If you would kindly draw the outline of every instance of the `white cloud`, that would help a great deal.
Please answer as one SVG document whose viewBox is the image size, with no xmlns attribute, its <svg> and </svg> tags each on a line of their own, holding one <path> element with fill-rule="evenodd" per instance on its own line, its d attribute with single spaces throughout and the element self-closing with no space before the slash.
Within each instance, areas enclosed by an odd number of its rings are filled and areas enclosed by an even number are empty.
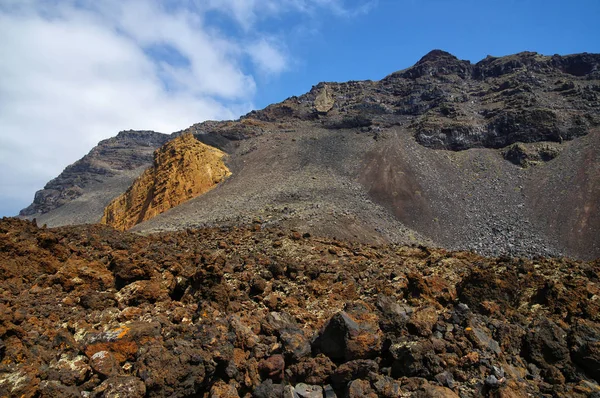
<svg viewBox="0 0 600 398">
<path fill-rule="evenodd" d="M 247 51 L 253 62 L 262 73 L 269 74 L 278 74 L 286 70 L 288 66 L 288 60 L 283 51 L 277 48 L 275 44 L 264 38 L 250 44 L 247 48 Z"/>
<path fill-rule="evenodd" d="M 244 28 L 249 28 L 259 20 L 286 13 L 293 12 L 298 12 L 313 15 L 317 13 L 329 12 L 339 17 L 351 17 L 366 13 L 376 5 L 378 0 L 360 0 L 354 1 L 355 5 L 350 6 L 346 0 L 196 0 L 196 4 L 205 9 L 217 9 L 228 13 L 240 23 Z"/>
<path fill-rule="evenodd" d="M 292 12 L 311 13 L 320 7 L 336 15 L 346 10 L 340 0 L 205 0 L 181 3 L 171 1 L 69 0 L 4 0 L 0 5 L 0 136 L 0 216 L 16 212 L 14 202 L 24 207 L 32 200 L 34 192 L 60 173 L 64 167 L 80 158 L 99 141 L 125 129 L 149 129 L 169 133 L 206 119 L 230 119 L 250 110 L 257 89 L 254 77 L 256 73 L 275 76 L 289 69 L 290 57 L 283 38 L 262 32 L 260 22 L 270 17 Z M 209 12 L 216 12 L 228 17 L 242 28 L 242 33 L 225 32 L 206 19 Z"/>
</svg>

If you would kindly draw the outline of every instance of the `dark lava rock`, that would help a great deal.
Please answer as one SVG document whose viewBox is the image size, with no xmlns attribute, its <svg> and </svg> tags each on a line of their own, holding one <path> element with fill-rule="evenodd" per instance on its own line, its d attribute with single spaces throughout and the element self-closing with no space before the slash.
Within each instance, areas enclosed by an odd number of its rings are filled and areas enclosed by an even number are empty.
<svg viewBox="0 0 600 398">
<path fill-rule="evenodd" d="M 73 386 L 66 386 L 57 381 L 45 381 L 47 380 L 41 382 L 39 387 L 40 393 L 40 398 L 80 398 L 81 394 L 78 388 Z"/>
<path fill-rule="evenodd" d="M 311 347 L 310 343 L 294 319 L 289 314 L 283 313 L 271 312 L 267 317 L 263 325 L 263 329 L 278 336 L 282 342 L 284 349 L 284 353 L 296 360 L 298 360 L 311 352 Z"/>
<path fill-rule="evenodd" d="M 569 338 L 569 344 L 571 348 L 571 354 L 573 361 L 585 371 L 588 376 L 600 383 L 600 325 L 595 323 L 580 319 L 572 329 Z"/>
<path fill-rule="evenodd" d="M 289 231 L 265 228 L 205 229 L 146 236 L 124 234 L 98 225 L 53 229 L 51 235 L 29 222 L 3 218 L 0 222 L 0 331 L 3 358 L 0 362 L 0 395 L 10 397 L 109 396 L 156 397 L 297 397 L 313 393 L 317 396 L 415 396 L 431 397 L 482 396 L 511 398 L 531 396 L 592 397 L 598 394 L 600 326 L 595 304 L 599 296 L 598 261 L 580 262 L 563 258 L 535 259 L 484 258 L 473 253 L 388 245 L 375 246 L 313 238 L 285 241 L 281 248 L 273 248 L 272 241 L 289 235 Z M 156 282 L 157 290 L 167 293 L 181 276 L 191 281 L 180 295 L 158 294 L 155 302 L 141 300 L 133 306 L 114 306 L 98 309 L 77 304 L 80 297 L 94 291 L 102 297 L 134 297 L 139 282 Z M 297 276 L 288 279 L 286 273 L 265 281 L 265 291 L 278 298 L 279 312 L 269 312 L 262 300 L 248 294 L 251 278 L 264 272 L 274 262 L 295 270 Z M 125 240 L 132 271 L 143 264 L 153 271 L 152 279 L 132 281 L 116 292 L 115 267 L 109 264 Z M 229 243 L 228 252 L 213 254 L 218 241 Z M 316 336 L 312 349 L 307 349 L 308 336 Z M 227 294 L 215 294 L 215 287 L 220 285 Z M 411 307 L 399 303 L 394 297 L 411 302 Z M 458 299 L 451 299 L 453 288 L 457 287 Z M 338 255 L 328 254 L 332 246 Z"/>
<path fill-rule="evenodd" d="M 110 378 L 101 383 L 92 393 L 91 397 L 95 398 L 108 397 L 121 397 L 141 398 L 145 397 L 146 391 L 145 384 L 138 378 L 131 376 L 120 376 Z"/>
<path fill-rule="evenodd" d="M 409 341 L 393 344 L 389 350 L 393 360 L 392 367 L 392 377 L 399 377 L 405 375 L 411 377 L 421 377 L 428 378 L 444 371 L 442 359 L 436 354 L 432 342 L 428 340 L 420 341 Z"/>
<path fill-rule="evenodd" d="M 417 309 L 411 317 L 407 325 L 408 330 L 413 334 L 416 334 L 425 337 L 429 337 L 432 333 L 433 325 L 437 322 L 438 318 L 437 310 L 432 306 L 428 306 L 423 308 Z"/>
<path fill-rule="evenodd" d="M 377 316 L 373 313 L 371 308 L 366 303 L 353 303 L 346 305 L 345 311 L 339 312 L 332 317 L 324 327 L 314 345 L 322 352 L 335 361 L 343 360 L 348 361 L 355 359 L 367 359 L 375 356 L 380 352 L 382 341 L 382 333 L 379 328 Z"/>
<path fill-rule="evenodd" d="M 103 376 L 115 376 L 120 372 L 120 367 L 118 362 L 110 351 L 99 351 L 91 356 L 90 360 L 90 364 L 93 370 L 97 373 Z"/>
<path fill-rule="evenodd" d="M 390 398 L 394 398 L 399 397 L 402 391 L 401 388 L 401 383 L 392 378 L 388 376 L 378 375 L 377 379 L 372 383 L 375 390 L 380 397 Z"/>
<path fill-rule="evenodd" d="M 306 357 L 295 364 L 291 364 L 288 368 L 291 376 L 290 377 L 291 381 L 296 382 L 303 382 L 314 385 L 322 385 L 327 383 L 330 376 L 334 373 L 336 366 L 328 357 L 322 354 L 320 354 L 315 357 Z"/>
<path fill-rule="evenodd" d="M 535 320 L 530 327 L 530 331 L 525 338 L 524 350 L 527 358 L 537 364 L 540 368 L 548 370 L 553 380 L 556 380 L 560 372 L 557 368 L 561 369 L 571 375 L 570 354 L 567 342 L 567 333 L 555 323 L 545 318 Z"/>
<path fill-rule="evenodd" d="M 377 373 L 379 368 L 378 364 L 372 360 L 353 360 L 340 365 L 331 376 L 331 380 L 333 385 L 338 388 L 341 388 L 354 379 L 366 379 L 370 372 Z"/>
<path fill-rule="evenodd" d="M 280 398 L 283 396 L 284 388 L 283 384 L 274 384 L 271 379 L 267 379 L 267 380 L 261 383 L 253 392 L 252 396 L 256 398 Z"/>
<path fill-rule="evenodd" d="M 376 398 L 378 396 L 372 388 L 370 383 L 365 380 L 354 380 L 348 385 L 348 389 L 347 396 L 350 398 L 359 398 L 363 397 Z"/>
</svg>

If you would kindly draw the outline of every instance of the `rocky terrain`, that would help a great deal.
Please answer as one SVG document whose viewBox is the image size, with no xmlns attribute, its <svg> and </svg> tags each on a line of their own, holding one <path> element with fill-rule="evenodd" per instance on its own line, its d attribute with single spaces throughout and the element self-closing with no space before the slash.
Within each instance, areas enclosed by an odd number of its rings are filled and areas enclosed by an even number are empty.
<svg viewBox="0 0 600 398">
<path fill-rule="evenodd" d="M 420 246 L 370 245 L 316 237 L 304 232 L 270 228 L 257 223 L 243 228 L 212 228 L 141 236 L 99 225 L 45 229 L 25 220 L 0 219 L 0 396 L 13 397 L 423 397 L 600 397 L 600 261 L 584 262 L 561 259 L 486 258 L 467 252 L 453 252 Z"/>
<path fill-rule="evenodd" d="M 170 141 L 155 152 L 153 165 L 144 171 L 141 176 L 137 178 L 126 192 L 115 199 L 106 207 L 101 222 L 120 230 L 126 230 L 190 199 L 207 192 L 212 189 L 225 178 L 231 174 L 223 162 L 224 152 L 204 144 L 195 139 L 193 135 L 188 133 L 180 136 Z"/>
<path fill-rule="evenodd" d="M 398 71 L 378 81 L 353 81 L 345 83 L 320 83 L 304 94 L 250 113 L 236 121 L 205 122 L 186 129 L 204 143 L 228 153 L 226 164 L 233 175 L 214 189 L 135 226 L 132 230 L 147 233 L 210 226 L 237 226 L 258 220 L 269 225 L 306 230 L 315 234 L 370 243 L 423 243 L 455 250 L 473 250 L 486 255 L 545 255 L 589 259 L 600 257 L 600 126 L 600 54 L 585 54 L 545 56 L 529 52 L 502 57 L 490 57 L 473 64 L 436 49 L 408 69 Z M 107 179 L 87 191 L 88 195 L 56 207 L 44 207 L 43 194 L 36 203 L 42 213 L 26 216 L 49 226 L 99 222 L 104 210 L 97 203 L 105 205 L 127 189 L 103 189 L 115 180 Z"/>
</svg>

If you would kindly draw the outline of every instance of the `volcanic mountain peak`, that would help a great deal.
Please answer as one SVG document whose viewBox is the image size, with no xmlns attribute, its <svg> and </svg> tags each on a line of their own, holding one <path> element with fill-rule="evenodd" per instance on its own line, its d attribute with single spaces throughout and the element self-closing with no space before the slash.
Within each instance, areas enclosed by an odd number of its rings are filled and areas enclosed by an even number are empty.
<svg viewBox="0 0 600 398">
<path fill-rule="evenodd" d="M 232 174 L 223 162 L 224 152 L 199 142 L 192 134 L 186 133 L 174 139 L 156 151 L 154 155 L 154 164 L 141 175 L 126 192 L 112 201 L 106 208 L 101 222 L 112 226 L 117 229 L 126 230 L 139 223 L 157 215 L 213 188 L 225 178 Z"/>
<path fill-rule="evenodd" d="M 366 241 L 407 243 L 429 239 L 443 247 L 475 250 L 485 254 L 552 255 L 564 254 L 585 259 L 600 254 L 598 231 L 600 227 L 600 164 L 597 160 L 600 146 L 600 54 L 545 56 L 530 51 L 503 57 L 489 57 L 473 65 L 441 50 L 433 50 L 412 67 L 390 75 L 379 81 L 320 82 L 306 93 L 249 113 L 235 121 L 205 121 L 173 134 L 171 138 L 190 132 L 202 143 L 218 148 L 229 155 L 227 166 L 235 175 L 215 191 L 206 193 L 135 227 L 139 231 L 162 231 L 209 225 L 240 225 L 257 219 L 330 236 Z M 121 182 L 114 185 L 122 190 L 106 189 L 114 180 L 97 173 L 98 185 L 83 187 L 86 194 L 36 217 L 50 226 L 100 221 L 105 205 L 127 189 Z M 118 228 L 127 228 L 143 220 L 136 211 L 127 222 Z M 136 156 L 138 149 L 133 148 L 129 156 Z"/>
</svg>

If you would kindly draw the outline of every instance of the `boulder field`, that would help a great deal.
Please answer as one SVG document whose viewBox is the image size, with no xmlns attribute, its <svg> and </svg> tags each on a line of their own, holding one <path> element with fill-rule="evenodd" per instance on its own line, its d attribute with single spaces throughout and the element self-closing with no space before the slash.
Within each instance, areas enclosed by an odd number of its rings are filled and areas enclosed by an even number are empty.
<svg viewBox="0 0 600 398">
<path fill-rule="evenodd" d="M 468 252 L 454 252 L 421 246 L 369 245 L 313 236 L 305 232 L 266 227 L 258 223 L 244 227 L 199 229 L 142 236 L 99 225 L 46 229 L 27 221 L 5 218 L 0 223 L 0 396 L 17 397 L 526 397 L 530 396 L 583 397 L 600 396 L 600 261 L 584 262 L 558 258 L 487 258 Z"/>
</svg>

